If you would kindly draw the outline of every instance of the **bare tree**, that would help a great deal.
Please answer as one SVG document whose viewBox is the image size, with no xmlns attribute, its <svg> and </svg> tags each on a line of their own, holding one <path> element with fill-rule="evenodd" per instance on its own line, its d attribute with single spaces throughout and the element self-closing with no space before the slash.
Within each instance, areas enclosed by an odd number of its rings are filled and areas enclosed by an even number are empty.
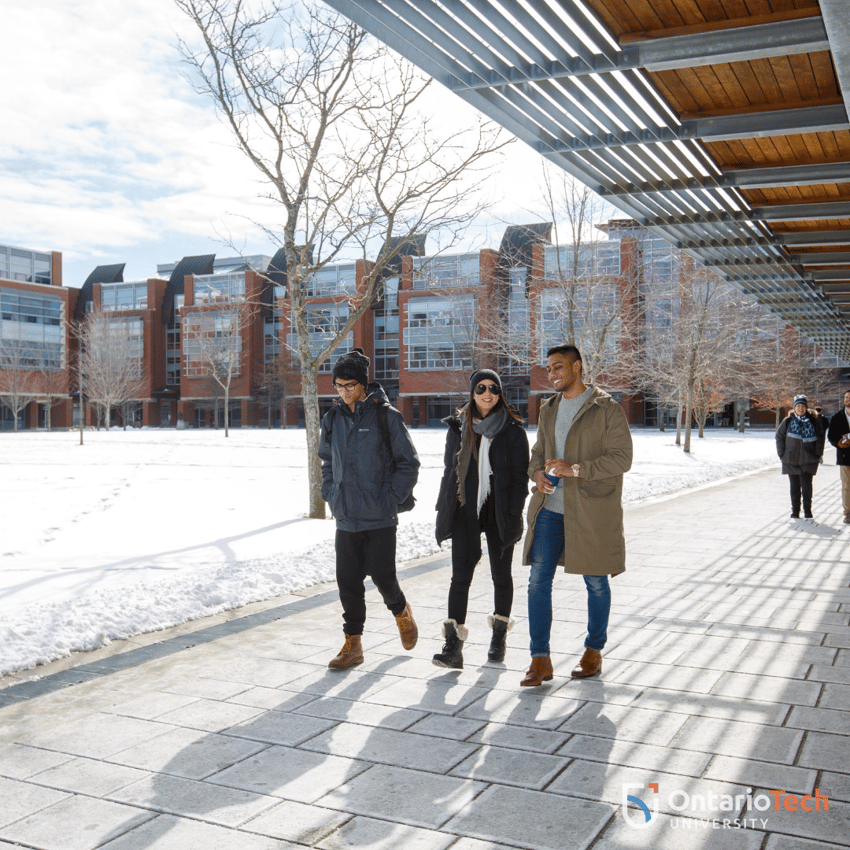
<svg viewBox="0 0 850 850">
<path fill-rule="evenodd" d="M 140 320 L 117 317 L 101 311 L 89 313 L 78 328 L 77 333 L 80 347 L 78 371 L 81 386 L 85 387 L 89 401 L 97 410 L 98 424 L 102 419 L 108 431 L 113 409 L 138 396 L 141 390 L 143 353 L 140 331 Z"/>
<path fill-rule="evenodd" d="M 243 375 L 245 370 L 247 346 L 243 345 L 243 337 L 253 323 L 253 319 L 259 309 L 257 304 L 248 299 L 235 299 L 218 303 L 212 308 L 189 312 L 183 316 L 182 339 L 187 364 L 188 376 L 206 378 L 214 388 L 220 389 L 224 402 L 224 419 L 225 437 L 229 437 L 229 402 L 234 380 Z"/>
<path fill-rule="evenodd" d="M 320 424 L 317 379 L 321 367 L 373 302 L 383 273 L 400 244 L 417 234 L 452 231 L 476 215 L 468 178 L 503 142 L 483 125 L 441 137 L 418 109 L 429 83 L 408 65 L 346 20 L 318 5 L 271 2 L 255 13 L 239 0 L 174 0 L 196 26 L 203 43 L 197 51 L 184 41 L 180 45 L 199 92 L 213 100 L 241 149 L 263 177 L 270 198 L 280 205 L 284 216 L 280 233 L 266 232 L 280 242 L 286 254 L 287 293 L 300 361 L 308 447 L 309 517 L 324 518 L 318 446 Z M 311 282 L 325 266 L 353 255 L 377 257 L 357 292 L 345 296 L 349 309 L 346 320 L 330 338 L 311 333 L 307 307 Z"/>
<path fill-rule="evenodd" d="M 0 340 L 0 401 L 12 414 L 14 431 L 18 431 L 18 418 L 28 405 L 38 397 L 37 384 L 39 359 L 32 342 L 23 338 L 19 329 L 17 338 L 6 336 Z M 17 325 L 21 323 L 9 323 Z"/>
</svg>

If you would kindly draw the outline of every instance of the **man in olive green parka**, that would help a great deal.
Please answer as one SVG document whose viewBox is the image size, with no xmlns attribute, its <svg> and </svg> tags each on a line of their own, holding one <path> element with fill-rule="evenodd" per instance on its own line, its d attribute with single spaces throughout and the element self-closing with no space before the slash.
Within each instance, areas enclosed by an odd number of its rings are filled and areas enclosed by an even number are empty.
<svg viewBox="0 0 850 850">
<path fill-rule="evenodd" d="M 547 372 L 557 394 L 541 405 L 537 439 L 530 458 L 529 475 L 535 485 L 528 511 L 528 525 L 522 562 L 531 566 L 528 589 L 529 625 L 531 641 L 531 665 L 521 685 L 534 686 L 552 678 L 549 640 L 552 618 L 552 584 L 557 565 L 563 565 L 566 572 L 583 575 L 588 592 L 588 634 L 583 657 L 571 674 L 578 679 L 597 674 L 601 669 L 601 651 L 606 642 L 610 600 L 608 577 L 625 571 L 625 544 L 621 498 L 623 477 L 632 463 L 632 441 L 627 419 L 620 405 L 606 392 L 583 384 L 581 354 L 574 345 L 559 345 L 547 352 Z M 545 477 L 547 473 L 556 479 L 555 483 Z"/>
</svg>

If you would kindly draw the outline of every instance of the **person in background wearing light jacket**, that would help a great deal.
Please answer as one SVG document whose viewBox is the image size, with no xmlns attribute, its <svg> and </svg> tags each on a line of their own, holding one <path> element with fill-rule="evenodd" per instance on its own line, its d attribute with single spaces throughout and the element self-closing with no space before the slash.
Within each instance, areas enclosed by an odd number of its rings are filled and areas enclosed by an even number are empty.
<svg viewBox="0 0 850 850">
<path fill-rule="evenodd" d="M 806 395 L 797 395 L 794 399 L 792 411 L 780 424 L 776 434 L 776 443 L 777 453 L 782 462 L 782 474 L 789 476 L 791 503 L 792 507 L 791 518 L 800 518 L 801 498 L 805 518 L 813 518 L 812 508 L 813 478 L 817 471 L 821 456 L 824 450 L 825 433 L 809 410 Z"/>
<path fill-rule="evenodd" d="M 522 513 L 527 495 L 528 440 L 520 418 L 505 402 L 500 377 L 492 370 L 480 369 L 471 376 L 469 402 L 458 413 L 443 420 L 449 426 L 444 457 L 444 471 L 437 504 L 436 536 L 438 544 L 449 538 L 452 542 L 452 576 L 448 600 L 448 617 L 443 624 L 444 645 L 441 653 L 432 656 L 435 666 L 459 669 L 463 667 L 462 649 L 468 635 L 466 620 L 469 591 L 475 568 L 481 558 L 481 533 L 485 533 L 494 589 L 494 610 L 488 618 L 492 631 L 487 660 L 501 662 L 505 658 L 507 632 L 512 626 L 513 582 L 511 568 L 514 545 L 522 536 Z"/>
<path fill-rule="evenodd" d="M 539 417 L 537 440 L 533 448 L 528 473 L 535 485 L 528 511 L 528 525 L 522 562 L 531 566 L 528 588 L 528 605 L 531 663 L 521 686 L 536 686 L 554 677 L 549 644 L 552 619 L 552 584 L 558 563 L 569 573 L 582 575 L 588 592 L 588 632 L 585 642 L 585 651 L 571 675 L 580 679 L 598 674 L 601 668 L 611 602 L 609 577 L 625 571 L 625 546 L 622 503 L 623 474 L 632 467 L 632 440 L 626 416 L 619 404 L 607 393 L 583 383 L 581 354 L 573 344 L 553 346 L 547 353 L 547 372 L 557 394 L 542 404 Z M 555 487 L 545 474 L 553 475 L 559 480 Z"/>
<path fill-rule="evenodd" d="M 333 669 L 345 669 L 363 662 L 362 637 L 366 614 L 364 578 L 371 576 L 387 607 L 396 618 L 403 647 L 409 651 L 416 645 L 418 633 L 410 607 L 398 583 L 396 572 L 396 538 L 398 509 L 411 495 L 418 478 L 420 461 L 401 414 L 389 405 L 381 385 L 368 382 L 369 359 L 359 347 L 338 358 L 333 370 L 333 381 L 342 399 L 323 417 L 319 451 L 322 474 L 322 496 L 329 505 L 336 521 L 336 576 L 343 613 L 345 641 L 340 653 L 327 665 Z M 388 434 L 385 440 L 379 416 L 385 415 Z"/>
</svg>

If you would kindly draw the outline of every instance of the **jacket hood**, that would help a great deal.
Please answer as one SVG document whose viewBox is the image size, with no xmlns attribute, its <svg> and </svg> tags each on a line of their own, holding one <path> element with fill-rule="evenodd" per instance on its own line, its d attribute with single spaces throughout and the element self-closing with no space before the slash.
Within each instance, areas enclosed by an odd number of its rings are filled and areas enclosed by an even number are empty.
<svg viewBox="0 0 850 850">
<path fill-rule="evenodd" d="M 364 403 L 389 404 L 389 400 L 382 386 L 376 382 L 372 382 L 367 385 L 367 396 Z"/>
<path fill-rule="evenodd" d="M 365 404 L 389 404 L 389 400 L 382 386 L 376 382 L 371 382 L 367 387 L 367 393 L 366 398 L 360 403 Z M 337 399 L 334 403 L 344 413 L 351 415 L 351 412 L 348 407 L 341 399 Z"/>
</svg>

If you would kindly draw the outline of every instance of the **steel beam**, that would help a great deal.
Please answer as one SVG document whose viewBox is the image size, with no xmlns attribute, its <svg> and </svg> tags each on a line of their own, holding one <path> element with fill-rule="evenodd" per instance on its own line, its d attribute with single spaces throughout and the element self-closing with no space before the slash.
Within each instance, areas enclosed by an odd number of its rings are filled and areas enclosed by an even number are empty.
<svg viewBox="0 0 850 850">
<path fill-rule="evenodd" d="M 829 49 L 829 41 L 822 17 L 775 22 L 703 33 L 658 38 L 626 45 L 611 58 L 597 53 L 589 60 L 580 56 L 557 62 L 549 62 L 510 68 L 488 82 L 473 76 L 456 80 L 451 87 L 456 92 L 532 82 L 548 79 L 558 79 L 642 68 L 654 72 L 815 52 Z"/>
<path fill-rule="evenodd" d="M 790 255 L 789 259 L 791 262 L 804 265 L 850 265 L 850 252 L 837 251 L 835 252 L 815 252 Z"/>
<path fill-rule="evenodd" d="M 850 181 L 850 161 L 833 163 L 751 169 L 729 170 L 718 177 L 710 176 L 693 178 L 686 180 L 659 182 L 631 183 L 626 186 L 612 189 L 602 188 L 601 195 L 616 196 L 642 193 L 696 191 L 711 189 L 737 188 L 744 189 L 767 188 L 778 188 L 838 183 Z"/>
</svg>

